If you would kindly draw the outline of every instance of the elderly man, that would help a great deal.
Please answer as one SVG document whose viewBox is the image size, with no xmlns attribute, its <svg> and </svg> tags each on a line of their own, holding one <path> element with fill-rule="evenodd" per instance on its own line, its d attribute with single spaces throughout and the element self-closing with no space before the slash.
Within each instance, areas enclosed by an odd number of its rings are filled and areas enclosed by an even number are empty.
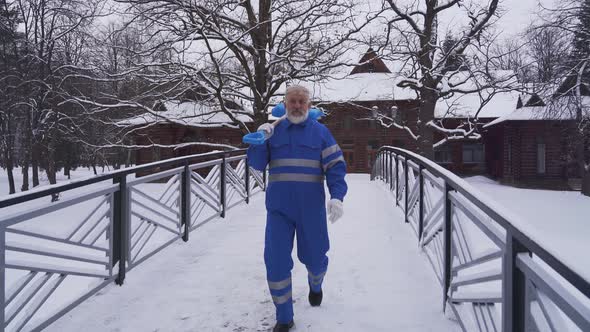
<svg viewBox="0 0 590 332">
<path fill-rule="evenodd" d="M 322 299 L 322 281 L 327 270 L 329 242 L 326 218 L 324 179 L 326 180 L 331 198 L 328 204 L 328 214 L 332 224 L 343 215 L 342 201 L 348 189 L 345 181 L 346 167 L 342 153 L 334 138 L 325 126 L 307 117 L 310 106 L 310 95 L 308 90 L 301 86 L 290 86 L 287 90 L 285 98 L 287 118 L 274 127 L 270 124 L 263 124 L 258 130 L 264 130 L 268 139 L 265 144 L 249 146 L 248 153 L 250 166 L 262 172 L 269 164 L 269 173 L 266 200 L 267 215 L 264 256 L 266 267 L 268 284 L 273 301 L 275 305 L 277 322 L 273 330 L 275 332 L 289 331 L 293 326 L 293 308 L 291 278 L 293 263 L 291 256 L 295 233 L 297 236 L 297 254 L 300 261 L 307 266 L 308 274 L 309 294 L 308 298 L 311 306 L 320 306 Z"/>
</svg>

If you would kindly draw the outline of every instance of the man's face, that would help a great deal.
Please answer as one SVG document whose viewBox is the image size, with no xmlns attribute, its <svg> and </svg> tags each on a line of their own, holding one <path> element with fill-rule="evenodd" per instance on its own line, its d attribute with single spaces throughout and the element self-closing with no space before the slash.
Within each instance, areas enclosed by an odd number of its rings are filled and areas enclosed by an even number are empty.
<svg viewBox="0 0 590 332">
<path fill-rule="evenodd" d="M 306 94 L 302 92 L 298 91 L 293 91 L 286 96 L 286 101 L 285 101 L 287 112 L 287 116 L 290 118 L 294 118 L 296 119 L 301 118 L 305 119 L 309 110 L 310 103 L 308 98 Z"/>
</svg>

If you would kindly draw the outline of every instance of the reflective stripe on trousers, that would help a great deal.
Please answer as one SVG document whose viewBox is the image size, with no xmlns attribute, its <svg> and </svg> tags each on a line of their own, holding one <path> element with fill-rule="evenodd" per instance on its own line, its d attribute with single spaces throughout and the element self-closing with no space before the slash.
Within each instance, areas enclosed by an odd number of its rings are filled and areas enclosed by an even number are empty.
<svg viewBox="0 0 590 332">
<path fill-rule="evenodd" d="M 284 182 L 288 181 L 293 182 L 303 182 L 316 183 L 320 183 L 324 181 L 324 176 L 322 175 L 305 174 L 299 173 L 282 173 L 278 174 L 271 174 L 268 179 L 269 183 L 272 182 Z"/>
</svg>

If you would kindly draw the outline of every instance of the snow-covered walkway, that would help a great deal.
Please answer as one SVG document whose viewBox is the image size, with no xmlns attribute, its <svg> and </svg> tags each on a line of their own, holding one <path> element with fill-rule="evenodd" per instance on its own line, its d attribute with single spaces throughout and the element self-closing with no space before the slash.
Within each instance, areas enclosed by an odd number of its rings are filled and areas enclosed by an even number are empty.
<svg viewBox="0 0 590 332">
<path fill-rule="evenodd" d="M 274 309 L 268 293 L 262 256 L 265 218 L 264 194 L 257 194 L 248 205 L 240 205 L 229 211 L 226 219 L 214 221 L 193 232 L 188 243 L 180 241 L 172 245 L 129 273 L 123 287 L 109 286 L 49 327 L 49 331 L 266 331 L 274 324 Z M 456 331 L 460 328 L 442 313 L 441 289 L 438 285 L 433 272 L 419 249 L 414 233 L 402 220 L 402 213 L 392 205 L 392 198 L 378 183 L 370 182 L 368 175 L 351 175 L 346 177 L 349 183 L 349 194 L 345 201 L 345 216 L 334 225 L 330 225 L 331 244 L 329 269 L 324 286 L 324 302 L 320 308 L 311 308 L 307 302 L 306 268 L 297 261 L 294 250 L 293 292 L 295 311 L 296 331 Z"/>
</svg>

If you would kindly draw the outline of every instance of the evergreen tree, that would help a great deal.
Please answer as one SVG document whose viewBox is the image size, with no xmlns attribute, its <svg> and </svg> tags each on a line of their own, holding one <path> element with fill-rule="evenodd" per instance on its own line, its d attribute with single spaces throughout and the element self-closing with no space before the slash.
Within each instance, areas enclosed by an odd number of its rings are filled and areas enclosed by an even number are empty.
<svg viewBox="0 0 590 332">
<path fill-rule="evenodd" d="M 579 5 L 577 15 L 578 21 L 574 30 L 574 35 L 572 57 L 572 66 L 576 75 L 575 86 L 578 86 L 580 94 L 585 95 L 589 95 L 588 86 L 590 82 L 590 0 L 581 0 Z M 589 126 L 590 120 L 587 115 L 583 110 L 585 107 L 582 101 L 578 101 L 578 108 L 576 111 L 576 119 L 578 130 L 576 141 L 576 158 L 583 175 L 582 190 L 583 194 L 590 196 L 590 145 L 590 133 Z M 578 76 L 581 71 L 581 77 Z"/>
<path fill-rule="evenodd" d="M 576 28 L 574 31 L 574 35 L 572 55 L 572 67 L 578 68 L 590 60 L 590 0 L 581 0 L 577 16 L 578 20 Z M 590 65 L 585 65 L 584 78 L 586 82 L 590 81 Z"/>
</svg>

